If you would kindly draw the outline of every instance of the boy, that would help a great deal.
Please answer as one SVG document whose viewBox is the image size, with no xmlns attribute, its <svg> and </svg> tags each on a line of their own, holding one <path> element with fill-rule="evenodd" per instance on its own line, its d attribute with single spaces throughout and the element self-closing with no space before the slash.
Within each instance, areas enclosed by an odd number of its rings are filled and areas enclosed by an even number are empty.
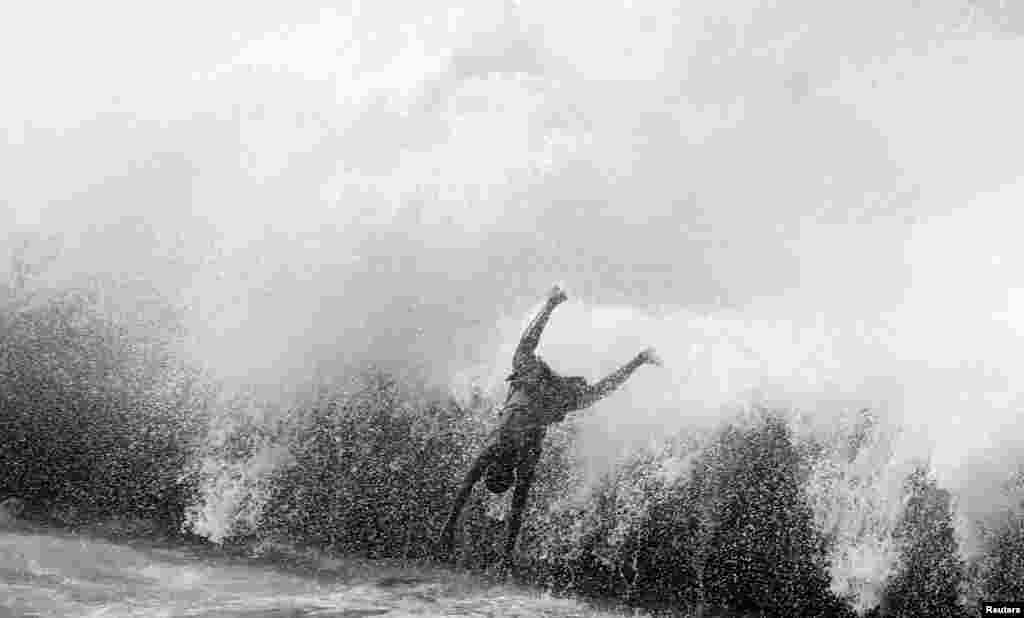
<svg viewBox="0 0 1024 618">
<path fill-rule="evenodd" d="M 440 539 L 442 555 L 451 557 L 457 521 L 475 484 L 484 476 L 486 488 L 494 494 L 502 494 L 515 484 L 507 525 L 504 553 L 505 566 L 509 566 L 522 521 L 522 516 L 548 425 L 561 422 L 569 412 L 587 408 L 619 387 L 636 369 L 645 364 L 661 365 L 661 360 L 652 348 L 646 349 L 621 368 L 591 386 L 581 377 L 558 376 L 535 352 L 542 332 L 553 310 L 568 298 L 557 284 L 550 291 L 545 305 L 524 332 L 513 359 L 513 373 L 508 377 L 509 391 L 498 426 L 488 438 L 485 448 L 474 461 L 461 484 Z"/>
</svg>

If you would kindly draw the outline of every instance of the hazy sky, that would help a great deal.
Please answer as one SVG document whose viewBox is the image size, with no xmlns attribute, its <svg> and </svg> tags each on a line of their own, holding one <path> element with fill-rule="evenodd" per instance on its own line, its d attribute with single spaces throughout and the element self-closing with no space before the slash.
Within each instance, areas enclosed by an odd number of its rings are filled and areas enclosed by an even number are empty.
<svg viewBox="0 0 1024 618">
<path fill-rule="evenodd" d="M 921 429 L 947 471 L 1000 438 L 1024 435 L 1019 413 L 1024 345 L 1024 250 L 1018 238 L 1024 213 L 1023 108 L 1024 12 L 1012 3 L 879 0 L 856 2 L 474 2 L 358 2 L 326 9 L 314 3 L 18 4 L 0 22 L 0 127 L 0 226 L 7 244 L 60 232 L 65 251 L 48 275 L 57 282 L 96 272 L 110 274 L 131 295 L 144 280 L 189 308 L 191 353 L 226 378 L 263 383 L 298 382 L 317 364 L 372 360 L 420 371 L 438 383 L 501 375 L 527 314 L 554 280 L 565 281 L 574 300 L 555 316 L 541 351 L 559 369 L 596 379 L 651 343 L 661 348 L 670 367 L 644 370 L 621 396 L 600 405 L 589 421 L 595 444 L 623 436 L 639 439 L 678 427 L 757 387 L 771 400 L 824 410 L 868 403 L 891 410 Z"/>
</svg>

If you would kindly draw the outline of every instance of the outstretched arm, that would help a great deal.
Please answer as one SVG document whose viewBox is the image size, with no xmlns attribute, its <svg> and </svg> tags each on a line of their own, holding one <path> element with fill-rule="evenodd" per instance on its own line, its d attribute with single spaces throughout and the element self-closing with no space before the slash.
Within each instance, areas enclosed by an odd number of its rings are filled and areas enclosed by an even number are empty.
<svg viewBox="0 0 1024 618">
<path fill-rule="evenodd" d="M 636 369 L 645 364 L 661 365 L 662 361 L 651 347 L 644 350 L 622 367 L 593 385 L 586 388 L 583 392 L 578 409 L 582 409 L 590 406 L 619 388 L 631 375 Z"/>
<path fill-rule="evenodd" d="M 565 293 L 557 284 L 549 292 L 547 300 L 544 306 L 531 322 L 523 334 L 513 359 L 513 366 L 517 367 L 533 353 L 539 343 L 540 337 L 554 309 L 568 298 Z"/>
</svg>

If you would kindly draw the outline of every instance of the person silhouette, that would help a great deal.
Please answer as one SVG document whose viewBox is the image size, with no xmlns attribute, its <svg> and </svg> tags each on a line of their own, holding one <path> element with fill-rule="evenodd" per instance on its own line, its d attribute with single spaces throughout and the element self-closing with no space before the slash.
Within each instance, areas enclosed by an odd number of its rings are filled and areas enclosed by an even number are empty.
<svg viewBox="0 0 1024 618">
<path fill-rule="evenodd" d="M 653 348 L 645 349 L 619 369 L 592 385 L 581 377 L 557 375 L 535 352 L 541 335 L 554 309 L 568 299 L 564 290 L 556 284 L 549 292 L 544 306 L 527 327 L 513 356 L 513 372 L 507 378 L 509 388 L 498 425 L 489 435 L 481 452 L 474 460 L 461 483 L 439 541 L 442 558 L 450 560 L 453 552 L 454 536 L 461 513 L 476 483 L 484 476 L 487 490 L 495 494 L 502 494 L 515 485 L 508 517 L 503 557 L 505 566 L 510 566 L 523 515 L 548 426 L 563 421 L 568 413 L 589 407 L 621 386 L 636 369 L 645 364 L 661 366 L 662 362 Z"/>
</svg>

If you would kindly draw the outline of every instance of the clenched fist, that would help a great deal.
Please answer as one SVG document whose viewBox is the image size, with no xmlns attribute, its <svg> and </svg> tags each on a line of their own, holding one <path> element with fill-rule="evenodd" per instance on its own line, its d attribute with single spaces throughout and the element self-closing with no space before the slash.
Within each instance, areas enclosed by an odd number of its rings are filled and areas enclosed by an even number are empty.
<svg viewBox="0 0 1024 618">
<path fill-rule="evenodd" d="M 640 352 L 638 357 L 641 362 L 657 366 L 663 366 L 663 362 L 661 358 L 657 353 L 653 347 L 649 347 Z"/>
<path fill-rule="evenodd" d="M 560 285 L 556 284 L 551 289 L 548 294 L 548 301 L 556 305 L 561 303 L 567 300 L 567 296 L 564 290 Z"/>
</svg>

